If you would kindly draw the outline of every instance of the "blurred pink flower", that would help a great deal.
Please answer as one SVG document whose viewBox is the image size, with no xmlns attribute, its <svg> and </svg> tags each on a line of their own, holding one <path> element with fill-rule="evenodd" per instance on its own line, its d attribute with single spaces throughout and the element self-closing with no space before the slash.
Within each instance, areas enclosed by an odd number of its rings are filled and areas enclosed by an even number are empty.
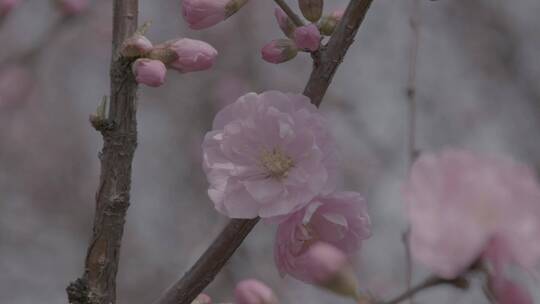
<svg viewBox="0 0 540 304">
<path fill-rule="evenodd" d="M 499 159 L 460 150 L 446 150 L 438 154 L 423 154 L 412 166 L 409 179 L 404 186 L 404 195 L 411 223 L 410 245 L 413 256 L 443 278 L 452 278 L 457 276 L 483 255 L 496 263 L 497 269 L 505 264 L 514 262 L 525 268 L 533 267 L 540 259 L 540 188 L 536 180 L 535 173 L 532 169 L 507 159 Z"/>
<path fill-rule="evenodd" d="M 310 51 L 315 51 L 319 48 L 320 44 L 321 36 L 319 30 L 315 24 L 309 24 L 309 25 L 298 27 L 294 32 L 294 40 L 298 48 L 302 49 L 306 49 Z"/>
<path fill-rule="evenodd" d="M 21 1 L 22 0 L 0 0 L 0 17 L 3 17 L 10 13 Z"/>
<path fill-rule="evenodd" d="M 278 7 L 276 7 L 274 11 L 274 14 L 277 22 L 279 26 L 282 31 L 287 37 L 291 37 L 293 34 L 295 27 L 294 23 L 292 21 L 282 9 Z"/>
<path fill-rule="evenodd" d="M 298 50 L 295 44 L 292 40 L 288 39 L 275 39 L 270 42 L 263 47 L 261 51 L 262 58 L 266 61 L 275 64 L 285 62 L 290 60 L 294 58 L 297 54 Z"/>
<path fill-rule="evenodd" d="M 331 192 L 335 187 L 337 176 L 337 164 L 335 144 L 329 133 L 325 120 L 305 95 L 287 94 L 276 91 L 268 91 L 261 94 L 250 93 L 241 97 L 234 103 L 226 107 L 216 115 L 213 125 L 213 131 L 207 133 L 203 143 L 203 164 L 210 186 L 208 193 L 218 211 L 232 218 L 253 218 L 258 216 L 265 218 L 288 214 L 297 210 L 306 205 L 317 195 Z"/>
<path fill-rule="evenodd" d="M 144 84 L 151 87 L 158 87 L 164 84 L 167 70 L 165 66 L 161 61 L 143 58 L 139 58 L 133 63 L 132 68 L 134 74 L 136 78 L 137 83 Z"/>
<path fill-rule="evenodd" d="M 254 279 L 248 279 L 240 282 L 236 285 L 235 292 L 235 304 L 278 304 L 279 302 L 271 288 L 259 281 Z"/>
<path fill-rule="evenodd" d="M 203 41 L 186 38 L 174 40 L 165 43 L 167 49 L 172 50 L 176 55 L 176 59 L 168 63 L 171 68 L 183 73 L 206 70 L 212 67 L 218 53 L 216 49 L 209 44 Z"/>
<path fill-rule="evenodd" d="M 89 4 L 89 0 L 58 0 L 58 4 L 62 12 L 66 15 L 74 15 L 82 13 L 82 12 L 88 8 Z"/>
<path fill-rule="evenodd" d="M 226 19 L 226 7 L 230 0 L 182 0 L 182 14 L 184 18 L 189 25 L 190 28 L 195 29 L 202 29 L 210 27 Z"/>
<path fill-rule="evenodd" d="M 32 78 L 29 71 L 22 66 L 15 65 L 5 67 L 0 70 L 0 106 L 14 105 L 19 103 L 30 93 L 32 85 Z"/>
<path fill-rule="evenodd" d="M 298 263 L 298 258 L 304 254 L 313 243 L 320 241 L 331 244 L 347 254 L 351 254 L 359 250 L 362 241 L 370 237 L 370 220 L 364 199 L 357 192 L 338 192 L 325 196 L 320 196 L 314 199 L 305 207 L 290 216 L 279 225 L 276 235 L 276 241 L 274 247 L 274 256 L 277 267 L 281 275 L 290 274 L 294 277 L 305 281 L 304 269 Z"/>
<path fill-rule="evenodd" d="M 493 278 L 493 282 L 491 285 L 491 289 L 498 304 L 534 304 L 531 294 L 525 289 L 521 286 L 515 283 L 510 280 L 503 277 L 497 276 Z"/>
<path fill-rule="evenodd" d="M 202 293 L 197 296 L 197 298 L 190 304 L 212 304 L 212 300 L 211 297 L 203 293 Z"/>
</svg>

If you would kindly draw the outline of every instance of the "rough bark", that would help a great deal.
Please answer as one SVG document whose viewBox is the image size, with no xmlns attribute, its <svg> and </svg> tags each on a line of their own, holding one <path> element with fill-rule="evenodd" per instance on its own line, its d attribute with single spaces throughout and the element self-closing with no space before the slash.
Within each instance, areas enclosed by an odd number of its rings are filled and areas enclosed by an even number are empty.
<svg viewBox="0 0 540 304">
<path fill-rule="evenodd" d="M 69 303 L 80 304 L 114 304 L 116 300 L 116 277 L 118 269 L 120 251 L 125 219 L 130 200 L 132 162 L 137 143 L 136 100 L 136 93 L 137 85 L 131 72 L 129 60 L 121 57 L 118 53 L 118 48 L 124 40 L 137 30 L 138 0 L 114 0 L 112 55 L 110 71 L 110 99 L 108 115 L 100 115 L 92 117 L 92 123 L 97 130 L 101 132 L 104 141 L 103 148 L 99 155 L 101 163 L 101 171 L 99 183 L 96 195 L 96 204 L 92 236 L 87 252 L 83 276 L 70 284 L 67 289 Z"/>
</svg>

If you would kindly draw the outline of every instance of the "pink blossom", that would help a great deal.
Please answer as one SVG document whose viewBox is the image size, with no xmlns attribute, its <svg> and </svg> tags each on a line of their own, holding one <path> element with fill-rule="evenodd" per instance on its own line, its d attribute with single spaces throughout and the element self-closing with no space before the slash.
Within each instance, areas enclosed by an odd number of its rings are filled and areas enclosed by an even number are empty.
<svg viewBox="0 0 540 304">
<path fill-rule="evenodd" d="M 305 270 L 297 261 L 310 247 L 315 242 L 320 241 L 331 244 L 347 254 L 351 254 L 359 250 L 362 241 L 370 237 L 370 221 L 364 199 L 357 192 L 338 192 L 325 196 L 318 196 L 305 207 L 290 216 L 279 225 L 276 235 L 276 241 L 274 247 L 274 256 L 277 267 L 281 275 L 289 274 L 301 280 L 306 280 Z"/>
<path fill-rule="evenodd" d="M 60 8 L 65 15 L 74 15 L 79 14 L 86 10 L 89 4 L 89 0 L 58 0 L 58 5 L 59 3 Z"/>
<path fill-rule="evenodd" d="M 218 51 L 209 44 L 203 41 L 186 38 L 170 41 L 165 43 L 167 49 L 175 53 L 175 58 L 167 64 L 173 69 L 175 69 L 183 73 L 206 70 L 212 67 L 215 61 Z"/>
<path fill-rule="evenodd" d="M 296 44 L 298 48 L 302 49 L 306 49 L 310 51 L 315 51 L 319 48 L 321 37 L 319 30 L 315 24 L 312 24 L 304 26 L 298 27 L 294 32 L 294 39 Z"/>
<path fill-rule="evenodd" d="M 197 298 L 190 304 L 212 304 L 212 300 L 211 297 L 203 293 L 202 293 L 197 296 Z"/>
<path fill-rule="evenodd" d="M 534 171 L 524 165 L 516 163 L 511 160 L 478 155 L 470 152 L 459 150 L 446 150 L 437 154 L 423 154 L 412 166 L 409 179 L 404 186 L 404 195 L 411 223 L 410 245 L 413 256 L 440 276 L 447 278 L 456 277 L 483 255 L 496 262 L 496 268 L 512 262 L 526 268 L 534 267 L 540 259 L 540 188 L 536 180 Z"/>
<path fill-rule="evenodd" d="M 236 304 L 278 304 L 279 302 L 271 288 L 259 281 L 254 279 L 248 279 L 238 283 L 235 289 L 235 300 Z"/>
<path fill-rule="evenodd" d="M 0 0 L 0 17 L 6 16 L 8 14 L 20 3 L 20 0 Z"/>
<path fill-rule="evenodd" d="M 258 216 L 265 218 L 288 214 L 302 208 L 317 195 L 331 192 L 335 187 L 337 176 L 337 164 L 335 147 L 324 118 L 305 95 L 287 94 L 276 91 L 268 91 L 261 94 L 250 93 L 240 97 L 237 101 L 221 110 L 215 117 L 212 131 L 206 134 L 203 144 L 203 166 L 210 184 L 208 192 L 218 211 L 232 218 L 253 218 Z"/>
<path fill-rule="evenodd" d="M 274 13 L 277 22 L 279 26 L 282 31 L 286 36 L 291 37 L 293 34 L 295 27 L 294 23 L 293 22 L 281 8 L 277 7 L 276 6 Z"/>
<path fill-rule="evenodd" d="M 261 51 L 262 58 L 266 61 L 272 63 L 276 64 L 288 61 L 294 58 L 297 54 L 298 50 L 296 46 L 292 40 L 288 39 L 275 39 L 270 42 L 263 47 Z"/>
<path fill-rule="evenodd" d="M 133 64 L 132 69 L 138 83 L 144 84 L 151 87 L 158 87 L 164 84 L 167 70 L 165 66 L 161 61 L 143 58 L 141 58 L 136 60 Z"/>
<path fill-rule="evenodd" d="M 32 78 L 29 71 L 23 67 L 18 65 L 6 66 L 0 70 L 0 106 L 14 105 L 22 101 L 30 93 L 32 86 Z"/>
<path fill-rule="evenodd" d="M 491 285 L 491 289 L 498 304 L 534 304 L 531 294 L 525 289 L 521 286 L 508 279 L 501 277 L 496 276 L 493 280 L 493 282 Z"/>
</svg>

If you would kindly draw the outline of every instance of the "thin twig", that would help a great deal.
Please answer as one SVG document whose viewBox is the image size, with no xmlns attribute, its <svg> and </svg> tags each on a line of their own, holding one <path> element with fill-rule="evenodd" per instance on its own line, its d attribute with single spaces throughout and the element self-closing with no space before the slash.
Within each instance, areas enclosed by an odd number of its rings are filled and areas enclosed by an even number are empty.
<svg viewBox="0 0 540 304">
<path fill-rule="evenodd" d="M 69 302 L 75 304 L 114 304 L 116 300 L 116 276 L 118 268 L 121 243 L 126 215 L 130 200 L 132 162 L 137 143 L 136 98 L 137 85 L 130 69 L 130 61 L 120 56 L 118 50 L 123 41 L 137 30 L 138 0 L 114 0 L 112 57 L 110 71 L 110 87 L 111 91 L 108 117 L 98 116 L 105 120 L 103 125 L 108 127 L 99 130 L 102 134 L 104 142 L 103 149 L 99 156 L 101 163 L 101 170 L 100 179 L 96 196 L 96 206 L 94 220 L 93 234 L 88 248 L 83 276 L 70 284 L 67 289 Z"/>
<path fill-rule="evenodd" d="M 255 225 L 259 218 L 246 220 L 232 219 L 224 229 L 190 270 L 159 297 L 153 304 L 189 304 L 214 278 Z M 316 53 L 321 57 L 316 57 L 311 75 L 303 94 L 310 98 L 313 104 L 319 106 L 332 80 L 333 75 L 337 69 L 346 53 L 373 0 L 351 0 L 340 23 L 326 47 Z"/>
<path fill-rule="evenodd" d="M 420 38 L 420 31 L 419 27 L 420 21 L 420 0 L 411 0 L 412 2 L 410 17 L 409 21 L 412 33 L 410 47 L 409 69 L 406 94 L 408 106 L 407 146 L 407 168 L 411 167 L 417 155 L 416 140 L 416 88 L 417 66 L 417 61 Z M 410 226 L 403 236 L 403 243 L 405 248 L 406 260 L 406 286 L 408 291 L 411 287 L 413 272 L 413 268 L 410 245 L 409 242 Z M 414 304 L 414 297 L 410 296 L 410 303 Z"/>
<path fill-rule="evenodd" d="M 305 24 L 304 23 L 300 17 L 296 14 L 294 12 L 287 3 L 283 0 L 274 0 L 279 7 L 284 11 L 293 22 L 296 26 L 302 26 Z"/>
<path fill-rule="evenodd" d="M 414 287 L 407 290 L 395 298 L 391 300 L 386 302 L 381 302 L 377 304 L 397 304 L 401 302 L 411 298 L 416 294 L 427 289 L 434 287 L 443 285 L 447 285 L 452 286 L 456 288 L 464 289 L 468 288 L 468 283 L 467 279 L 463 277 L 459 277 L 455 279 L 444 279 L 437 277 L 429 277 L 421 283 Z"/>
</svg>

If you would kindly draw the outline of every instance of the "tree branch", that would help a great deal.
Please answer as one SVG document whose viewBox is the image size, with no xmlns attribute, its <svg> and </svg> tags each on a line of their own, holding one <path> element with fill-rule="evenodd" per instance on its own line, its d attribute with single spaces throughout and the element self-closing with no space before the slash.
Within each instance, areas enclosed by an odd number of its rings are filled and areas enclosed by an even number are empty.
<svg viewBox="0 0 540 304">
<path fill-rule="evenodd" d="M 387 302 L 381 302 L 378 304 L 397 304 L 410 298 L 416 294 L 422 291 L 436 286 L 445 285 L 453 286 L 457 288 L 464 289 L 468 288 L 468 283 L 467 279 L 463 277 L 459 277 L 454 279 L 444 279 L 437 277 L 433 276 L 428 278 L 424 281 L 418 285 L 405 291 L 405 292 L 393 299 Z"/>
<path fill-rule="evenodd" d="M 99 156 L 101 163 L 101 171 L 99 184 L 96 196 L 96 206 L 94 220 L 93 234 L 88 248 L 83 276 L 70 284 L 67 289 L 69 302 L 75 304 L 114 304 L 116 299 L 116 276 L 118 268 L 120 249 L 126 215 L 130 199 L 131 177 L 132 162 L 137 143 L 136 100 L 136 93 L 137 85 L 130 69 L 130 61 L 120 56 L 118 50 L 122 42 L 136 31 L 138 12 L 138 0 L 114 0 L 112 56 L 110 71 L 110 86 L 111 92 L 108 118 L 103 117 L 107 122 L 107 128 L 100 129 L 104 142 L 103 149 Z"/>
<path fill-rule="evenodd" d="M 277 5 L 282 9 L 293 22 L 295 25 L 299 27 L 304 25 L 304 23 L 300 17 L 294 13 L 294 12 L 287 3 L 283 0 L 274 0 Z"/>
<path fill-rule="evenodd" d="M 246 220 L 238 219 L 231 220 L 220 234 L 190 270 L 159 297 L 153 304 L 189 304 L 211 282 L 241 243 L 259 220 L 259 218 Z M 314 67 L 303 94 L 310 98 L 313 104 L 319 106 L 332 80 L 334 74 L 346 53 L 373 0 L 351 0 L 342 19 L 327 45 L 314 55 Z"/>
</svg>

